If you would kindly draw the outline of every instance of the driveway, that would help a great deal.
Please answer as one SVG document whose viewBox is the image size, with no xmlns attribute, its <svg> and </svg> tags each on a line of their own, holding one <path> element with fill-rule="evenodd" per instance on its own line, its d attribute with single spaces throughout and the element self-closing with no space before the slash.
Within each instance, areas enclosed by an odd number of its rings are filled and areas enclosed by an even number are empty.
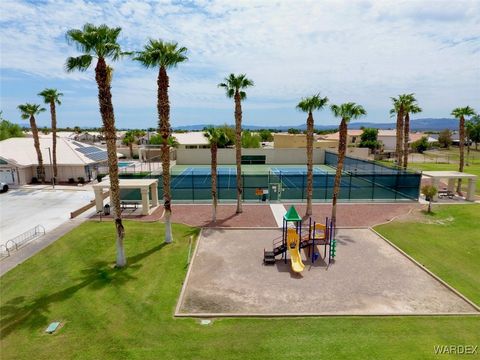
<svg viewBox="0 0 480 360">
<path fill-rule="evenodd" d="M 10 239 L 38 225 L 42 225 L 47 232 L 52 230 L 66 221 L 70 218 L 70 212 L 86 204 L 95 197 L 92 191 L 76 189 L 69 190 L 61 189 L 23 189 L 13 189 L 6 193 L 0 195 L 0 244 L 4 244 Z"/>
</svg>

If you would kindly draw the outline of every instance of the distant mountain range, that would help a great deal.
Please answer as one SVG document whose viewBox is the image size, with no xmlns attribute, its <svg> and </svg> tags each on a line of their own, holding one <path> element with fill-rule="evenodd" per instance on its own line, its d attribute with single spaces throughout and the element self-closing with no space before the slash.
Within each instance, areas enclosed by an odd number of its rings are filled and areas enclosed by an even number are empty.
<svg viewBox="0 0 480 360">
<path fill-rule="evenodd" d="M 422 118 L 420 119 L 412 119 L 410 122 L 410 127 L 411 131 L 440 131 L 446 129 L 454 130 L 458 129 L 458 120 L 450 118 Z M 386 123 L 356 122 L 352 122 L 348 125 L 350 129 L 359 129 L 362 127 L 368 127 L 382 129 L 396 129 L 396 122 Z M 244 125 L 243 128 L 250 130 L 256 130 L 268 128 L 274 128 L 281 131 L 286 131 L 291 128 L 297 129 L 302 131 L 306 129 L 305 123 L 300 125 L 286 126 L 266 126 Z M 180 130 L 195 131 L 202 130 L 207 124 L 200 124 L 198 125 L 191 125 L 174 127 L 174 130 Z M 325 130 L 336 129 L 339 125 L 316 125 L 315 128 L 319 130 Z"/>
</svg>

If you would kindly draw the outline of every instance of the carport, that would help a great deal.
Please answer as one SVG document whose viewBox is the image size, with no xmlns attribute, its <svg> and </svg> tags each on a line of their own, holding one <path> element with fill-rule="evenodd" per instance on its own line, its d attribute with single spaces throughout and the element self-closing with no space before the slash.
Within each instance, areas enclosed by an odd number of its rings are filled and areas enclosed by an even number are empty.
<svg viewBox="0 0 480 360">
<path fill-rule="evenodd" d="M 469 201 L 475 201 L 475 193 L 477 177 L 476 175 L 461 172 L 453 171 L 425 171 L 421 174 L 428 177 L 432 178 L 432 185 L 436 187 L 439 191 L 439 184 L 442 179 L 448 180 L 447 191 L 453 193 L 455 186 L 455 181 L 459 179 L 464 179 L 468 180 L 468 184 L 467 193 L 465 199 Z M 438 201 L 438 193 L 433 197 L 433 201 Z"/>
<path fill-rule="evenodd" d="M 158 192 L 157 187 L 158 179 L 119 179 L 119 186 L 120 190 L 125 189 L 140 189 L 141 195 L 142 215 L 148 215 L 158 207 Z M 92 186 L 94 188 L 96 208 L 97 212 L 103 211 L 103 199 L 102 195 L 104 189 L 110 189 L 110 180 L 106 180 Z M 150 192 L 151 194 L 151 205 L 150 202 Z"/>
</svg>

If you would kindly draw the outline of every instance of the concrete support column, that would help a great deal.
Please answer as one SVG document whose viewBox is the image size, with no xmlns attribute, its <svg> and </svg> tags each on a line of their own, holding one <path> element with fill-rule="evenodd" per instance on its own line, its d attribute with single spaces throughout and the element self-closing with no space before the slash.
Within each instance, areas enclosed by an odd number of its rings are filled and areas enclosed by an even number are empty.
<svg viewBox="0 0 480 360">
<path fill-rule="evenodd" d="M 148 215 L 149 213 L 149 191 L 148 187 L 142 187 L 141 189 L 142 207 L 142 215 Z"/>
<path fill-rule="evenodd" d="M 157 207 L 158 205 L 158 192 L 157 183 L 155 183 L 150 186 L 151 190 L 152 203 L 152 207 Z"/>
<path fill-rule="evenodd" d="M 95 200 L 96 208 L 97 212 L 102 211 L 103 211 L 103 189 L 101 188 L 94 188 Z"/>
<path fill-rule="evenodd" d="M 466 200 L 471 201 L 475 201 L 476 180 L 477 179 L 468 179 L 468 188 L 466 198 Z"/>
<path fill-rule="evenodd" d="M 435 177 L 432 180 L 432 185 L 437 189 L 437 193 L 434 196 L 432 200 L 433 201 L 438 201 L 438 194 L 440 179 Z"/>
<path fill-rule="evenodd" d="M 455 178 L 452 178 L 448 179 L 448 188 L 447 186 L 448 191 L 454 192 L 455 188 L 455 183 L 456 179 Z"/>
</svg>

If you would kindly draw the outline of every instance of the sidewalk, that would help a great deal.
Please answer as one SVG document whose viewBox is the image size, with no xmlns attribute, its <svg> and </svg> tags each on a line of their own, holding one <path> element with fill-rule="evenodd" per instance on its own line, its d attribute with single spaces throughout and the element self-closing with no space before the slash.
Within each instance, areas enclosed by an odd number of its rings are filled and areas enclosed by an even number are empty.
<svg viewBox="0 0 480 360">
<path fill-rule="evenodd" d="M 39 252 L 76 227 L 88 219 L 88 217 L 80 217 L 67 221 L 41 237 L 29 243 L 17 251 L 11 253 L 11 255 L 0 261 L 0 277 L 2 276 L 15 267 Z"/>
</svg>

